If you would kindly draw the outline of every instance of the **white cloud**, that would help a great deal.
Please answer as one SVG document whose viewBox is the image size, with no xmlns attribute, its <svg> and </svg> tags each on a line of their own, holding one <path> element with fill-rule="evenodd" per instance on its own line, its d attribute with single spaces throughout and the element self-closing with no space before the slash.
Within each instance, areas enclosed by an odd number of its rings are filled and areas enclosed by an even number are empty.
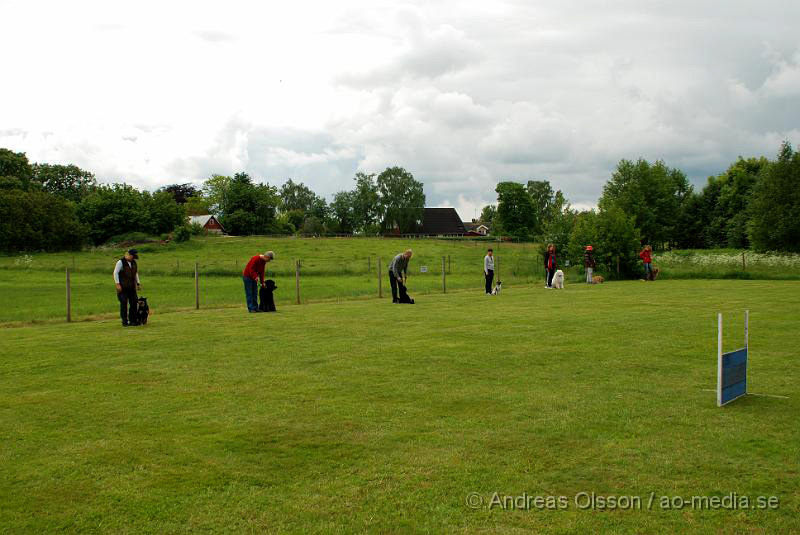
<svg viewBox="0 0 800 535">
<path fill-rule="evenodd" d="M 795 35 L 800 3 L 776 0 L 756 12 L 747 1 L 726 2 L 725 8 L 681 0 L 670 2 L 522 2 L 343 0 L 336 2 L 255 3 L 249 2 L 138 2 L 135 7 L 96 0 L 76 3 L 0 0 L 0 20 L 9 21 L 0 35 L 6 78 L 0 88 L 0 145 L 26 152 L 33 161 L 70 162 L 94 171 L 102 181 L 126 180 L 147 188 L 243 170 L 277 185 L 292 176 L 326 195 L 350 187 L 355 170 L 378 172 L 388 165 L 403 165 L 424 182 L 430 206 L 454 204 L 466 220 L 492 199 L 499 180 L 547 178 L 578 206 L 592 206 L 619 158 L 645 157 L 683 168 L 699 185 L 708 174 L 720 172 L 739 155 L 774 155 L 782 138 L 800 142 L 800 42 Z"/>
</svg>

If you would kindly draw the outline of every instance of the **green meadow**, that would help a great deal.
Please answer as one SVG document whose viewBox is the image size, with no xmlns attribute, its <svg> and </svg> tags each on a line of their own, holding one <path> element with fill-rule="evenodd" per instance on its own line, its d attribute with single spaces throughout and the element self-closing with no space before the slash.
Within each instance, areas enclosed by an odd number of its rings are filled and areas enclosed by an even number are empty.
<svg viewBox="0 0 800 535">
<path fill-rule="evenodd" d="M 487 298 L 474 286 L 451 293 L 421 294 L 416 305 L 393 305 L 383 298 L 280 306 L 275 314 L 244 314 L 242 307 L 155 313 L 147 327 L 122 329 L 112 315 L 91 321 L 0 328 L 0 532 L 9 533 L 636 533 L 797 533 L 800 529 L 800 365 L 796 349 L 800 281 L 681 280 L 612 282 L 596 286 L 570 284 L 564 291 L 544 290 L 538 280 Z M 749 391 L 758 393 L 716 408 L 716 312 L 725 312 L 725 350 L 741 346 L 743 309 L 750 309 Z M 720 500 L 735 494 L 738 505 L 745 496 L 753 508 L 706 507 L 691 497 Z M 145 284 L 157 284 L 147 272 L 152 256 L 142 254 Z M 547 509 L 548 498 L 566 500 L 566 508 Z M 104 277 L 111 254 L 96 265 Z M 688 501 L 682 507 L 664 508 L 678 497 Z M 280 262 L 292 257 L 275 245 Z M 23 274 L 14 268 L 1 274 Z"/>
<path fill-rule="evenodd" d="M 244 307 L 244 294 L 240 274 L 251 255 L 270 249 L 276 252 L 276 260 L 268 265 L 267 276 L 274 279 L 278 287 L 275 297 L 279 307 L 297 303 L 296 262 L 300 261 L 300 302 L 306 303 L 374 298 L 378 296 L 380 282 L 384 295 L 388 290 L 387 266 L 394 255 L 409 247 L 416 251 L 410 266 L 409 289 L 412 296 L 480 289 L 483 284 L 482 261 L 487 247 L 494 247 L 499 277 L 506 287 L 533 285 L 544 281 L 544 272 L 537 244 L 500 242 L 491 240 L 354 238 L 234 237 L 198 237 L 181 244 L 143 244 L 139 246 L 142 295 L 147 296 L 153 311 L 164 312 L 195 309 L 195 265 L 198 270 L 199 299 L 201 308 Z M 118 310 L 111 274 L 114 264 L 124 251 L 124 247 L 100 247 L 76 253 L 0 255 L 0 324 L 21 324 L 64 320 L 66 313 L 65 271 L 69 267 L 71 280 L 71 311 L 73 320 L 112 318 Z M 661 269 L 661 279 L 725 279 L 800 280 L 800 256 L 746 253 L 745 269 L 741 262 L 742 251 L 731 250 L 672 251 L 656 255 L 655 262 Z M 560 262 L 570 285 L 583 281 L 582 266 L 566 266 L 563 257 Z M 446 280 L 442 281 L 443 258 Z M 602 273 L 612 279 L 613 273 Z"/>
</svg>

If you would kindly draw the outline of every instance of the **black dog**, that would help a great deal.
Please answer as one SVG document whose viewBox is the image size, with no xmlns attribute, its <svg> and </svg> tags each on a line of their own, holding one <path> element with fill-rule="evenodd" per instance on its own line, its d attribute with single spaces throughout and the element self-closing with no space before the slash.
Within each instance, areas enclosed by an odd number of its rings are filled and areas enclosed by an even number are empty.
<svg viewBox="0 0 800 535">
<path fill-rule="evenodd" d="M 264 312 L 275 312 L 276 310 L 273 293 L 277 288 L 273 279 L 269 279 L 265 281 L 265 286 L 262 286 L 259 291 L 259 311 Z"/>
<path fill-rule="evenodd" d="M 138 297 L 137 307 L 136 320 L 139 325 L 146 325 L 148 320 L 149 314 L 150 312 L 146 297 Z"/>
<path fill-rule="evenodd" d="M 399 297 L 399 301 L 402 305 L 403 303 L 407 304 L 415 304 L 415 301 L 408 295 L 406 286 L 402 283 L 398 283 Z"/>
</svg>

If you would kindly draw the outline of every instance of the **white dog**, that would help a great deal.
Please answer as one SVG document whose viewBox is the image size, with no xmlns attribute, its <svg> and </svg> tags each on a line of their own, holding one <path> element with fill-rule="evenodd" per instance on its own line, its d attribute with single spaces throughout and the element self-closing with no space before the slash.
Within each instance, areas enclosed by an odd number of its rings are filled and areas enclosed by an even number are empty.
<svg viewBox="0 0 800 535">
<path fill-rule="evenodd" d="M 563 271 L 559 269 L 555 273 L 552 280 L 552 288 L 557 289 L 564 289 L 564 275 Z"/>
<path fill-rule="evenodd" d="M 493 295 L 498 295 L 501 291 L 501 287 L 502 283 L 499 281 L 498 281 L 495 286 L 492 292 Z"/>
</svg>

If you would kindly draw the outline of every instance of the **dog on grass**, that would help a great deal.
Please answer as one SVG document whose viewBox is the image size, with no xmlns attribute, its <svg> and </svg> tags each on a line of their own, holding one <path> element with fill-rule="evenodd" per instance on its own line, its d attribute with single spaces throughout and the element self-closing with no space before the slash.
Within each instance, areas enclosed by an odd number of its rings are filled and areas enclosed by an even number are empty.
<svg viewBox="0 0 800 535">
<path fill-rule="evenodd" d="M 262 312 L 275 312 L 276 310 L 273 293 L 277 288 L 273 279 L 269 279 L 265 281 L 265 285 L 259 289 L 259 306 L 258 310 Z"/>
<path fill-rule="evenodd" d="M 602 284 L 604 281 L 605 280 L 603 276 L 601 275 L 596 275 L 592 277 L 592 284 Z"/>
<path fill-rule="evenodd" d="M 149 306 L 146 297 L 139 297 L 137 303 L 136 320 L 139 325 L 146 325 L 147 323 L 150 312 Z"/>
<path fill-rule="evenodd" d="M 502 284 L 501 281 L 498 280 L 492 292 L 492 295 L 498 295 L 501 291 Z"/>
<path fill-rule="evenodd" d="M 399 299 L 399 303 L 404 304 L 415 304 L 415 300 L 408 295 L 407 288 L 405 284 L 401 282 L 398 283 Z"/>
<path fill-rule="evenodd" d="M 555 273 L 552 280 L 552 288 L 557 289 L 564 289 L 564 275 L 563 271 L 559 269 Z"/>
</svg>

